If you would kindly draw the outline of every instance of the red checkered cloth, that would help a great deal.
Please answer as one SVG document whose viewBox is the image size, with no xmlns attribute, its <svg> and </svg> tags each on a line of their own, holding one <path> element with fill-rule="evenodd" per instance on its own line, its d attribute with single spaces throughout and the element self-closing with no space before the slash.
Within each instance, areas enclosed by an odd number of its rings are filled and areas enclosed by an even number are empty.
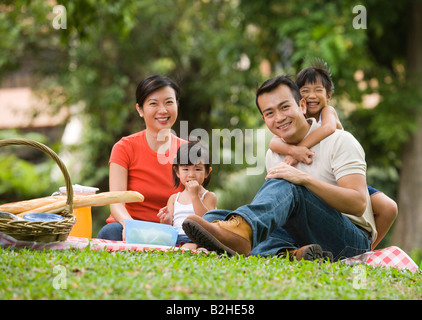
<svg viewBox="0 0 422 320">
<path fill-rule="evenodd" d="M 422 272 L 418 266 L 404 251 L 399 248 L 395 246 L 391 246 L 381 250 L 369 251 L 363 254 L 353 257 L 341 260 L 341 262 L 351 265 L 356 264 L 368 264 L 373 266 L 390 267 L 396 268 L 400 270 L 406 269 L 412 272 Z"/>
</svg>

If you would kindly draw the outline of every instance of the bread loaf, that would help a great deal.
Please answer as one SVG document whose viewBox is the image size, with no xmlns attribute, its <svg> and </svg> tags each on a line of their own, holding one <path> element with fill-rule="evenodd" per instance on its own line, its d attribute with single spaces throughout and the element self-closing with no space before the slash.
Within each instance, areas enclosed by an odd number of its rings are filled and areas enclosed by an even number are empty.
<svg viewBox="0 0 422 320">
<path fill-rule="evenodd" d="M 63 211 L 66 206 L 67 196 L 53 196 L 47 197 L 0 205 L 0 211 L 5 211 L 10 212 L 19 216 L 22 216 L 27 213 L 34 212 L 59 213 Z M 73 199 L 73 207 L 76 208 L 91 206 L 101 206 L 116 203 L 139 202 L 144 202 L 144 196 L 138 192 L 134 191 L 113 191 L 111 192 L 107 192 L 90 195 L 75 195 Z"/>
<path fill-rule="evenodd" d="M 8 203 L 0 205 L 0 211 L 6 211 L 11 213 L 16 214 L 26 211 L 32 210 L 36 208 L 51 204 L 64 199 L 65 202 L 66 200 L 66 196 L 61 195 L 59 196 L 53 196 L 28 200 L 18 202 Z"/>
</svg>

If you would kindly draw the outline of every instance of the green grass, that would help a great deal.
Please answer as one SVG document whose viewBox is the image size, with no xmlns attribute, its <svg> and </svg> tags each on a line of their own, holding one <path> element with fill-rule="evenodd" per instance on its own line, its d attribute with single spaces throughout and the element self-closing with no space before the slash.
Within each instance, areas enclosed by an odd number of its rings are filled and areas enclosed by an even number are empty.
<svg viewBox="0 0 422 320">
<path fill-rule="evenodd" d="M 82 250 L 48 251 L 5 249 L 0 249 L 0 299 L 158 299 L 218 300 L 222 299 L 263 300 L 294 299 L 357 299 L 361 300 L 382 299 L 422 299 L 422 275 L 394 269 L 377 268 L 366 265 L 351 267 L 340 263 L 292 262 L 285 258 L 229 257 L 225 255 L 151 251 L 147 252 L 115 252 Z"/>
</svg>

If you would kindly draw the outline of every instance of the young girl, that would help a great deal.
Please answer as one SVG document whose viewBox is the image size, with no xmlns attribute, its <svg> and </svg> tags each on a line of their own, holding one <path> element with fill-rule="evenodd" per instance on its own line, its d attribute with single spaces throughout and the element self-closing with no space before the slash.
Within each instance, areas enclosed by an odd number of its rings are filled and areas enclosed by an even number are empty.
<svg viewBox="0 0 422 320">
<path fill-rule="evenodd" d="M 215 194 L 205 189 L 209 182 L 212 169 L 210 165 L 209 156 L 208 152 L 204 146 L 197 142 L 189 142 L 180 146 L 173 163 L 173 176 L 174 184 L 177 189 L 181 183 L 184 187 L 184 190 L 170 196 L 168 200 L 167 207 L 162 208 L 157 215 L 161 223 L 171 224 L 175 227 L 180 227 L 176 245 L 183 244 L 181 248 L 190 249 L 196 249 L 197 246 L 187 237 L 182 228 L 182 224 L 186 217 L 193 214 L 198 215 L 202 217 L 207 211 L 216 209 L 217 198 Z"/>
<path fill-rule="evenodd" d="M 331 98 L 334 88 L 330 73 L 325 63 L 317 62 L 316 64 L 299 72 L 296 79 L 296 83 L 299 87 L 302 98 L 301 103 L 306 103 L 307 111 L 306 118 L 315 118 L 317 122 L 322 126 L 310 134 L 297 145 L 289 145 L 285 143 L 278 137 L 274 136 L 271 141 L 269 147 L 272 151 L 286 155 L 285 160 L 287 164 L 294 165 L 299 162 L 308 164 L 312 163 L 313 152 L 309 149 L 331 134 L 337 129 L 343 129 L 335 110 L 332 106 L 326 105 Z M 377 230 L 379 235 L 372 244 L 372 249 L 374 249 L 387 233 L 397 216 L 398 212 L 397 204 L 385 194 L 370 186 L 368 187 Z"/>
</svg>

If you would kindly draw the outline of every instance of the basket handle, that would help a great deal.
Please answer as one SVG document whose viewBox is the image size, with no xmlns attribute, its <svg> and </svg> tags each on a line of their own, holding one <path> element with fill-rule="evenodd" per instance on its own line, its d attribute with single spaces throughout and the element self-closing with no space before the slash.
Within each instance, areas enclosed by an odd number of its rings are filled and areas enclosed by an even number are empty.
<svg viewBox="0 0 422 320">
<path fill-rule="evenodd" d="M 65 180 L 67 193 L 67 198 L 65 210 L 63 216 L 71 215 L 73 211 L 73 188 L 69 174 L 67 169 L 62 161 L 54 151 L 45 145 L 36 141 L 28 139 L 16 138 L 11 139 L 0 140 L 0 147 L 12 145 L 23 145 L 32 147 L 38 149 L 42 151 L 48 155 L 56 162 L 63 174 Z"/>
</svg>

